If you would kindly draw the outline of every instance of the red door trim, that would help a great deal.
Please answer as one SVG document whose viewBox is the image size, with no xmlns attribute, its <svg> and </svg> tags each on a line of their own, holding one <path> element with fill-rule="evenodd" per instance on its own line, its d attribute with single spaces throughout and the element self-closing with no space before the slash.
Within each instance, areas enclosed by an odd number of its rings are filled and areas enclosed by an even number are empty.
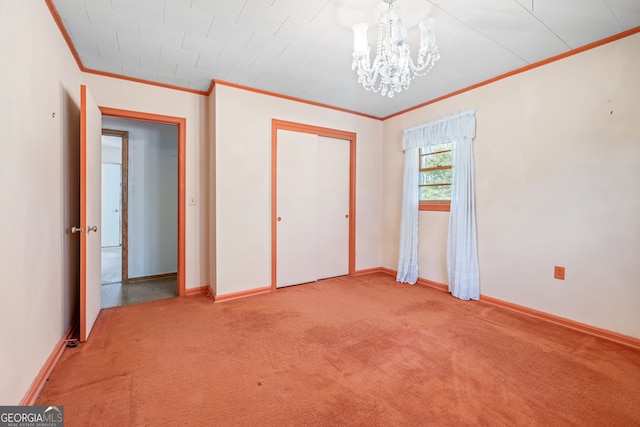
<svg viewBox="0 0 640 427">
<path fill-rule="evenodd" d="M 186 296 L 186 197 L 186 118 L 177 117 L 147 113 L 104 107 L 100 106 L 100 110 L 104 116 L 167 124 L 178 125 L 178 269 L 177 273 L 178 291 L 178 296 Z"/>
</svg>

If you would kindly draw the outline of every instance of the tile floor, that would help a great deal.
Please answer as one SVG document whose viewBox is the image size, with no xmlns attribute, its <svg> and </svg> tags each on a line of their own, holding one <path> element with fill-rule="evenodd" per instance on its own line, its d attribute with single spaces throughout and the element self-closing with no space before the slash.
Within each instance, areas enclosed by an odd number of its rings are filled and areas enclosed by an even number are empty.
<svg viewBox="0 0 640 427">
<path fill-rule="evenodd" d="M 168 298 L 177 296 L 177 277 L 156 279 L 145 281 L 140 281 L 125 283 L 115 283 L 102 285 L 101 290 L 102 304 L 102 308 L 107 308 L 134 304 Z"/>
<path fill-rule="evenodd" d="M 121 282 L 122 275 L 121 264 L 121 247 L 108 247 L 102 248 L 101 279 L 101 290 L 102 308 L 107 308 L 134 304 L 168 298 L 177 296 L 177 278 L 175 277 L 125 283 Z"/>
</svg>

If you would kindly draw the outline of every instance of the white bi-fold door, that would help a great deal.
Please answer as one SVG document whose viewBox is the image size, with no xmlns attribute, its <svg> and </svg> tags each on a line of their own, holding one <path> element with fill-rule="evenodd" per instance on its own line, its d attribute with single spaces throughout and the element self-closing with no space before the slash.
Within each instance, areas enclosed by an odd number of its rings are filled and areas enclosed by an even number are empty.
<svg viewBox="0 0 640 427">
<path fill-rule="evenodd" d="M 349 191 L 350 141 L 294 131 L 278 130 L 277 141 L 277 239 L 276 286 L 281 287 L 310 282 L 326 278 L 347 275 L 349 270 Z"/>
</svg>

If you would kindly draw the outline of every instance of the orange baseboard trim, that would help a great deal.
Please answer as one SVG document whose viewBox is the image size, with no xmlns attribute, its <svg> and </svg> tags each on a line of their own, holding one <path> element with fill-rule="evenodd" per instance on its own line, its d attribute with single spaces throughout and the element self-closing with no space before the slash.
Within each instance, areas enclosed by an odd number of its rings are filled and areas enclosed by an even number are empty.
<svg viewBox="0 0 640 427">
<path fill-rule="evenodd" d="M 76 317 L 71 323 L 63 336 L 54 348 L 50 355 L 34 380 L 23 398 L 18 405 L 23 406 L 31 406 L 35 405 L 37 399 L 43 387 L 62 355 L 66 345 L 78 328 L 79 323 Z"/>
<path fill-rule="evenodd" d="M 397 271 L 390 269 L 382 267 L 380 267 L 379 270 L 380 272 L 396 277 L 397 275 Z"/>
<path fill-rule="evenodd" d="M 381 267 L 376 267 L 378 268 L 373 268 L 360 270 L 356 270 L 353 275 L 355 277 L 371 274 L 378 273 L 386 273 L 385 269 Z"/>
<path fill-rule="evenodd" d="M 449 288 L 448 285 L 441 283 L 422 278 L 418 278 L 418 279 L 417 283 L 421 285 L 431 287 L 441 291 L 448 292 L 449 292 Z"/>
<path fill-rule="evenodd" d="M 507 309 L 553 323 L 594 336 L 601 338 L 631 347 L 635 349 L 640 349 L 640 339 L 608 330 L 600 328 L 558 316 L 519 305 L 480 294 L 480 301 L 489 304 Z M 443 291 L 448 292 L 448 285 L 422 278 L 418 278 L 418 284 L 428 286 Z M 396 277 L 397 271 L 382 267 L 378 269 L 369 269 L 373 272 L 382 272 Z"/>
<path fill-rule="evenodd" d="M 210 292 L 210 288 L 207 284 L 206 286 L 202 286 L 194 288 L 187 288 L 185 291 L 185 296 L 189 296 L 208 295 Z"/>
<path fill-rule="evenodd" d="M 215 295 L 213 298 L 215 303 L 226 301 L 247 297 L 262 294 L 271 292 L 272 290 L 271 286 L 266 287 L 257 288 L 239 292 L 221 295 Z"/>
<path fill-rule="evenodd" d="M 481 295 L 479 300 L 482 302 L 507 309 L 553 323 L 597 337 L 602 338 L 622 344 L 636 349 L 640 349 L 640 339 L 586 324 L 519 305 L 494 298 Z"/>
</svg>

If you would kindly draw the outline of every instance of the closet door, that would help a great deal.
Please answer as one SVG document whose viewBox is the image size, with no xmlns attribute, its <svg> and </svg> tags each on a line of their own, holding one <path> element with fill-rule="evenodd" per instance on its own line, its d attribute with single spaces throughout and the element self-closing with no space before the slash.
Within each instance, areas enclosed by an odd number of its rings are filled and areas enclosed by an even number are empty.
<svg viewBox="0 0 640 427">
<path fill-rule="evenodd" d="M 350 164 L 350 142 L 346 140 L 318 136 L 318 187 L 318 222 L 317 226 L 318 238 L 318 261 L 317 266 L 318 274 L 317 279 L 329 278 L 348 274 L 349 248 L 349 186 Z"/>
<path fill-rule="evenodd" d="M 289 131 L 279 130 L 277 137 L 277 236 L 276 287 L 280 287 L 317 281 L 317 208 L 318 204 L 317 189 L 318 175 L 317 170 L 317 135 Z"/>
</svg>

